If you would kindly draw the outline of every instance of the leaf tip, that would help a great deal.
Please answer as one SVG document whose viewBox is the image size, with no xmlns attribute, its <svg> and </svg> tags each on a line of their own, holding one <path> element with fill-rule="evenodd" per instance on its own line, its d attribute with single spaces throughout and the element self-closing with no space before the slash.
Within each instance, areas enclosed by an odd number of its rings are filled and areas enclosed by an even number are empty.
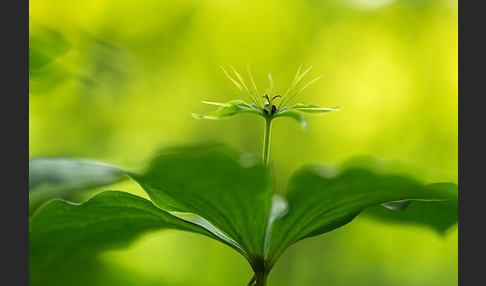
<svg viewBox="0 0 486 286">
<path fill-rule="evenodd" d="M 302 120 L 304 121 L 299 121 L 300 125 L 302 130 L 307 130 L 308 128 L 308 124 L 307 120 Z"/>
<path fill-rule="evenodd" d="M 191 116 L 197 119 L 202 119 L 205 117 L 203 115 L 199 114 L 193 112 L 193 113 L 190 114 Z"/>
</svg>

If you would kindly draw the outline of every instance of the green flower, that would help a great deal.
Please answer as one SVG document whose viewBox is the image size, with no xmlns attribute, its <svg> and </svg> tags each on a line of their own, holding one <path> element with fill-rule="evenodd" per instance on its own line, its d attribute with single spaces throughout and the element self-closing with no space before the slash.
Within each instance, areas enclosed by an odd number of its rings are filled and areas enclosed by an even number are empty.
<svg viewBox="0 0 486 286">
<path fill-rule="evenodd" d="M 302 65 L 298 70 L 290 86 L 284 95 L 275 94 L 272 76 L 268 75 L 270 86 L 267 93 L 261 95 L 256 86 L 248 65 L 248 71 L 250 86 L 247 85 L 243 77 L 231 66 L 236 78 L 231 77 L 223 67 L 224 72 L 237 88 L 248 96 L 251 101 L 250 104 L 241 100 L 235 100 L 224 103 L 203 101 L 203 103 L 219 106 L 219 108 L 206 114 L 192 114 L 195 118 L 202 119 L 211 119 L 215 120 L 228 118 L 237 114 L 244 113 L 250 113 L 262 116 L 268 120 L 278 117 L 282 117 L 286 116 L 296 119 L 304 129 L 307 127 L 307 121 L 305 115 L 317 115 L 327 113 L 333 111 L 339 111 L 337 107 L 331 108 L 326 108 L 313 104 L 307 104 L 297 103 L 292 106 L 286 106 L 295 96 L 322 77 L 320 76 L 297 88 L 297 85 L 312 67 L 308 68 L 301 73 Z"/>
</svg>

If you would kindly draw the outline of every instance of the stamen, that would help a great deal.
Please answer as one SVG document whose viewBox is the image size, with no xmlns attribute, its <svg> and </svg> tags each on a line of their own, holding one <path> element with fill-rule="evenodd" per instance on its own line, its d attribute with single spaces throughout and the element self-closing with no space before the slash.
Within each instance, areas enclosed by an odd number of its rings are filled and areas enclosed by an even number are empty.
<svg viewBox="0 0 486 286">
<path fill-rule="evenodd" d="M 262 95 L 262 98 L 266 98 L 269 104 L 270 102 L 270 100 L 267 94 L 266 93 L 263 97 Z"/>
<path fill-rule="evenodd" d="M 277 95 L 273 97 L 272 100 L 272 102 L 275 98 L 279 97 L 277 98 L 281 98 L 281 96 L 279 95 Z"/>
</svg>

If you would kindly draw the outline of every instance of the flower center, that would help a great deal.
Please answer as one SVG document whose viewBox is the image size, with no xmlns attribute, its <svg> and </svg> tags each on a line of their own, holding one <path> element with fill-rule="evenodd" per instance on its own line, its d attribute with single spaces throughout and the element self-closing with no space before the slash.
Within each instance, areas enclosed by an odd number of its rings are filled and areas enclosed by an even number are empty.
<svg viewBox="0 0 486 286">
<path fill-rule="evenodd" d="M 267 99 L 267 103 L 264 106 L 263 111 L 266 115 L 270 115 L 270 116 L 274 114 L 275 113 L 277 108 L 275 104 L 272 104 L 272 103 L 275 98 L 281 98 L 281 96 L 279 95 L 274 96 L 272 99 L 269 98 L 267 94 L 264 94 L 266 95 L 261 97 Z M 270 108 L 271 105 L 271 110 Z"/>
</svg>

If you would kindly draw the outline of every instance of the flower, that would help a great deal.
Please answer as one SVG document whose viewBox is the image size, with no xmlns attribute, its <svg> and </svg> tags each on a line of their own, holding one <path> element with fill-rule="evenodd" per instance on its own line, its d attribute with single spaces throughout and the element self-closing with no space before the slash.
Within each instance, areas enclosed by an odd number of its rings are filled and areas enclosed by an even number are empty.
<svg viewBox="0 0 486 286">
<path fill-rule="evenodd" d="M 199 119 L 215 119 L 213 120 L 224 119 L 242 113 L 250 113 L 258 115 L 270 120 L 274 118 L 287 116 L 293 118 L 299 122 L 303 128 L 307 128 L 307 121 L 305 117 L 306 113 L 315 115 L 327 113 L 333 111 L 339 111 L 338 107 L 330 108 L 326 108 L 313 104 L 307 104 L 297 103 L 290 107 L 286 106 L 294 97 L 310 85 L 324 76 L 317 77 L 301 87 L 297 89 L 297 85 L 312 67 L 309 67 L 301 73 L 302 66 L 300 66 L 290 86 L 282 97 L 278 94 L 274 95 L 274 86 L 272 76 L 268 74 L 270 85 L 268 92 L 261 96 L 255 84 L 248 64 L 248 73 L 251 85 L 247 85 L 243 77 L 232 67 L 231 67 L 235 75 L 236 79 L 230 76 L 222 66 L 222 68 L 227 77 L 232 81 L 239 90 L 246 94 L 252 103 L 248 103 L 241 100 L 235 100 L 224 103 L 203 101 L 203 103 L 219 106 L 220 107 L 216 110 L 206 114 L 199 114 L 193 113 L 192 115 Z"/>
</svg>

